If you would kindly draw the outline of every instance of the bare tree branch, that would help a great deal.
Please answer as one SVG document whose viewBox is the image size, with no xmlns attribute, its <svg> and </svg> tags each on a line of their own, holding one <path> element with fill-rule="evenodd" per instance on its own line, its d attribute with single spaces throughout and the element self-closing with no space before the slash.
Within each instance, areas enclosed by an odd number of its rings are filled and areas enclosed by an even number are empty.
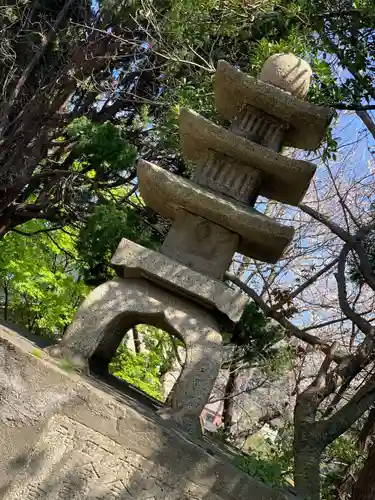
<svg viewBox="0 0 375 500">
<path fill-rule="evenodd" d="M 336 224 L 327 217 L 319 212 L 308 206 L 304 204 L 300 204 L 299 207 L 302 211 L 309 215 L 316 220 L 321 223 L 328 227 L 330 230 L 344 241 L 347 242 L 352 241 L 351 235 Z"/>
<path fill-rule="evenodd" d="M 54 227 L 37 230 L 32 232 L 28 232 L 24 231 L 14 228 L 11 231 L 24 236 L 33 236 L 39 234 L 48 233 L 53 231 L 60 230 L 62 226 L 58 226 Z"/>
<path fill-rule="evenodd" d="M 266 304 L 262 298 L 250 287 L 244 283 L 234 275 L 226 273 L 225 278 L 235 284 L 251 298 L 252 298 L 257 305 L 261 308 L 265 315 L 274 319 L 287 330 L 289 334 L 313 346 L 318 347 L 321 351 L 326 353 L 329 351 L 330 347 L 328 343 L 318 337 L 308 334 L 296 326 L 287 319 L 279 312 L 272 310 L 272 308 Z M 341 353 L 335 352 L 335 361 L 339 362 L 343 359 L 347 357 L 347 353 Z"/>
<path fill-rule="evenodd" d="M 375 402 L 375 375 L 373 375 L 364 386 L 340 409 L 328 419 L 322 421 L 317 424 L 317 427 L 320 431 L 326 445 L 330 444 L 334 440 L 338 437 L 356 422 L 366 411 L 372 407 Z"/>
<path fill-rule="evenodd" d="M 274 305 L 271 309 L 273 310 L 277 310 L 284 304 L 289 300 L 291 300 L 296 297 L 304 290 L 336 265 L 338 261 L 338 258 L 333 259 L 333 260 L 312 276 L 288 295 L 288 298 L 283 301 L 281 301 Z"/>
<path fill-rule="evenodd" d="M 359 329 L 366 335 L 374 335 L 374 328 L 371 323 L 366 320 L 352 309 L 349 304 L 347 296 L 346 280 L 345 273 L 346 261 L 351 245 L 345 244 L 340 254 L 337 273 L 335 274 L 336 282 L 337 280 L 339 304 L 345 316 L 356 324 Z"/>
<path fill-rule="evenodd" d="M 374 138 L 375 140 L 375 124 L 369 113 L 365 110 L 358 110 L 357 113 L 358 117 L 360 118 Z"/>
<path fill-rule="evenodd" d="M 332 103 L 334 104 L 329 104 L 330 107 L 335 108 L 339 110 L 352 110 L 361 112 L 362 111 L 371 110 L 375 110 L 375 105 L 358 105 L 352 104 L 336 103 Z"/>
</svg>

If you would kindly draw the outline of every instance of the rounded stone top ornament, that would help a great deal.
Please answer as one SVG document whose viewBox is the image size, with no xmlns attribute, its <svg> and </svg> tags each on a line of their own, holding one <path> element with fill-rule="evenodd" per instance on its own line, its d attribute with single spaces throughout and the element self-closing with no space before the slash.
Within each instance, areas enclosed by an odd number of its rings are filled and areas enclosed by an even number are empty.
<svg viewBox="0 0 375 500">
<path fill-rule="evenodd" d="M 266 83 L 271 84 L 285 91 L 298 98 L 302 99 L 307 95 L 310 85 L 312 77 L 312 69 L 308 63 L 291 53 L 279 53 L 269 57 L 264 64 L 259 76 L 259 79 Z"/>
</svg>

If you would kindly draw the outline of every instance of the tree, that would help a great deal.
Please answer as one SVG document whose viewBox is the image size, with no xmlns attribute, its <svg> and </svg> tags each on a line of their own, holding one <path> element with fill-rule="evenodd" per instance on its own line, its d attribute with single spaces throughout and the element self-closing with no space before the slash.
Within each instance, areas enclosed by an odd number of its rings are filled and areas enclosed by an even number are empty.
<svg viewBox="0 0 375 500">
<path fill-rule="evenodd" d="M 293 50 L 299 53 L 308 53 L 306 43 L 302 43 L 281 24 L 263 23 L 264 15 L 275 16 L 280 1 L 262 0 L 252 5 L 234 0 L 219 0 L 200 2 L 199 6 L 190 0 L 157 1 L 153 3 L 100 1 L 93 4 L 84 0 L 71 0 L 37 3 L 25 0 L 23 10 L 10 2 L 0 13 L 4 54 L 0 68 L 0 80 L 3 91 L 0 101 L 0 137 L 2 148 L 0 159 L 0 237 L 17 225 L 34 218 L 49 220 L 57 225 L 83 220 L 106 189 L 122 186 L 133 188 L 136 175 L 134 166 L 135 150 L 145 159 L 159 163 L 176 173 L 190 174 L 179 153 L 176 130 L 179 106 L 186 105 L 209 117 L 215 117 L 211 79 L 218 59 L 225 57 L 230 62 L 253 74 L 258 71 L 263 60 L 259 56 L 259 47 L 271 44 L 274 50 Z"/>
<path fill-rule="evenodd" d="M 311 320 L 304 329 L 289 320 L 282 310 L 285 300 L 275 299 L 272 293 L 278 285 L 275 271 L 271 271 L 264 266 L 250 264 L 248 275 L 256 267 L 256 274 L 253 286 L 249 286 L 235 276 L 228 276 L 248 294 L 268 316 L 278 321 L 292 336 L 324 353 L 325 357 L 317 373 L 308 383 L 297 380 L 296 396 L 294 450 L 296 486 L 313 499 L 320 497 L 319 466 L 324 450 L 355 423 L 373 405 L 375 394 L 374 379 L 370 376 L 374 355 L 372 315 L 374 274 L 368 250 L 374 227 L 370 207 L 372 196 L 367 183 L 373 176 L 372 168 L 346 178 L 329 161 L 337 162 L 339 155 L 331 150 L 328 155 L 323 151 L 321 158 L 327 173 L 325 177 L 318 172 L 316 191 L 309 194 L 306 202 L 300 205 L 300 211 L 291 209 L 280 211 L 276 205 L 270 209 L 282 219 L 295 221 L 299 228 L 300 238 L 297 242 L 300 254 L 307 241 L 311 242 L 312 250 L 309 256 L 306 251 L 302 254 L 311 267 L 308 273 L 298 273 L 295 259 L 288 261 L 288 253 L 278 267 L 284 267 L 283 275 L 298 276 L 293 289 L 282 286 L 288 301 L 293 301 L 299 310 L 308 307 L 309 313 L 302 321 Z M 261 27 L 268 30 L 266 23 L 283 26 L 310 47 L 312 56 L 318 58 L 317 64 L 322 70 L 315 75 L 315 82 L 309 97 L 316 102 L 332 105 L 338 109 L 352 109 L 362 121 L 368 134 L 374 135 L 374 123 L 369 112 L 373 107 L 374 90 L 371 77 L 374 68 L 372 59 L 374 10 L 372 2 L 348 3 L 344 6 L 333 1 L 328 4 L 298 2 L 292 5 L 282 4 L 277 12 L 265 13 Z M 356 285 L 351 283 L 347 268 L 353 260 L 361 273 L 361 282 Z M 337 294 L 324 292 L 323 283 L 331 290 L 334 284 L 336 280 Z M 319 229 L 314 239 L 308 225 Z M 333 312 L 328 319 L 324 307 Z M 319 336 L 310 334 L 315 329 L 320 332 Z M 344 78 L 337 77 L 345 69 Z M 337 339 L 337 334 L 342 333 L 343 337 Z"/>
<path fill-rule="evenodd" d="M 65 230 L 47 232 L 50 228 L 47 224 L 40 221 L 30 221 L 21 227 L 20 232 L 9 233 L 0 243 L 0 284 L 3 294 L 2 308 L 4 320 L 21 324 L 31 331 L 42 336 L 55 337 L 62 335 L 67 325 L 71 322 L 77 307 L 89 290 L 78 276 L 74 258 L 75 251 L 74 244 L 74 238 Z"/>
<path fill-rule="evenodd" d="M 5 55 L 1 62 L 0 76 L 4 93 L 1 104 L 2 142 L 0 184 L 0 236 L 28 219 L 39 218 L 58 227 L 72 220 L 84 224 L 88 216 L 99 217 L 92 208 L 99 200 L 103 208 L 97 211 L 105 214 L 111 190 L 121 186 L 127 187 L 114 201 L 117 210 L 120 202 L 129 205 L 128 190 L 135 186 L 134 146 L 143 158 L 159 162 L 177 173 L 190 174 L 178 153 L 175 129 L 179 106 L 188 105 L 209 117 L 213 116 L 211 77 L 218 58 L 223 57 L 254 75 L 270 53 L 290 50 L 307 57 L 314 67 L 314 82 L 309 98 L 315 102 L 353 109 L 373 136 L 373 89 L 369 76 L 373 70 L 373 6 L 368 0 L 351 3 L 264 2 L 250 6 L 235 1 L 191 2 L 158 2 L 141 9 L 136 1 L 132 4 L 101 2 L 95 10 L 90 2 L 53 2 L 26 3 L 22 18 L 13 4 L 0 12 Z M 327 447 L 373 405 L 374 390 L 371 373 L 373 358 L 373 301 L 374 277 L 366 246 L 373 229 L 369 207 L 373 197 L 373 172 L 347 171 L 348 159 L 341 154 L 346 149 L 330 134 L 324 149 L 313 154 L 323 160 L 314 188 L 298 211 L 269 202 L 267 212 L 297 226 L 298 234 L 295 244 L 275 268 L 246 261 L 246 275 L 230 277 L 261 309 L 301 342 L 302 352 L 312 346 L 326 357 L 313 377 L 303 380 L 302 371 L 296 382 L 295 441 L 296 485 L 313 498 L 319 497 L 319 464 Z M 347 266 L 358 261 L 363 280 L 358 285 L 350 281 Z M 106 138 L 110 161 L 102 154 L 97 139 L 102 133 Z M 287 300 L 297 305 L 294 317 L 285 316 Z M 95 270 L 95 254 L 92 259 L 94 275 L 105 275 L 108 268 Z M 115 156 L 111 148 L 112 139 L 119 147 Z M 116 158 L 125 158 L 123 171 Z M 302 317 L 297 314 L 302 310 L 309 313 Z"/>
<path fill-rule="evenodd" d="M 280 343 L 284 337 L 284 331 L 277 323 L 267 319 L 255 303 L 251 302 L 246 308 L 239 322 L 230 337 L 229 343 L 234 347 L 230 360 L 224 363 L 223 368 L 228 370 L 228 375 L 223 394 L 223 411 L 222 416 L 223 430 L 227 438 L 236 438 L 232 435 L 233 413 L 236 399 L 240 394 L 252 390 L 251 386 L 239 391 L 238 386 L 238 377 L 245 370 L 258 367 L 266 374 L 268 381 L 282 372 L 289 363 L 291 354 L 289 347 Z"/>
<path fill-rule="evenodd" d="M 370 500 L 374 498 L 375 492 L 375 479 L 374 475 L 375 465 L 375 441 L 369 449 L 368 456 L 363 467 L 358 474 L 358 478 L 354 486 L 353 493 L 350 500 Z"/>
<path fill-rule="evenodd" d="M 105 136 L 107 153 L 111 136 L 115 138 L 114 147 L 119 144 L 119 128 L 105 122 L 121 111 L 127 117 L 119 120 L 129 133 L 135 135 L 143 130 L 131 126 L 143 105 L 126 95 L 128 89 L 136 87 L 139 95 L 147 91 L 149 74 L 145 66 L 143 42 L 147 35 L 137 24 L 140 20 L 138 5 L 130 5 L 126 2 L 115 4 L 109 1 L 98 2 L 95 7 L 84 0 L 65 0 L 52 3 L 25 1 L 23 10 L 12 2 L 1 9 L 0 18 L 4 51 L 0 71 L 3 93 L 1 97 L 1 133 L 2 147 L 0 175 L 1 202 L 0 207 L 0 236 L 24 221 L 34 218 L 41 218 L 57 222 L 79 218 L 82 196 L 86 203 L 98 188 L 112 187 L 115 182 L 125 185 L 136 175 L 128 161 L 113 170 L 112 155 L 107 155 L 106 164 L 96 164 L 99 183 L 87 174 L 92 170 L 90 165 L 77 169 L 77 157 L 87 153 L 77 133 Z M 120 43 L 116 35 L 120 32 L 127 33 L 127 39 Z M 78 123 L 73 120 L 86 115 L 89 120 L 81 119 Z M 98 151 L 102 148 L 100 141 L 95 143 Z M 99 130 L 92 122 L 104 126 Z"/>
<path fill-rule="evenodd" d="M 372 408 L 365 419 L 361 419 L 352 430 L 346 433 L 347 442 L 350 440 L 351 445 L 341 449 L 338 455 L 341 457 L 346 454 L 346 459 L 340 461 L 347 464 L 343 467 L 339 468 L 332 477 L 333 481 L 331 486 L 332 494 L 332 498 L 338 498 L 343 500 L 351 496 L 358 473 L 363 466 L 365 455 L 369 454 L 369 450 L 374 442 L 375 420 L 375 409 Z"/>
<path fill-rule="evenodd" d="M 279 311 L 281 304 L 275 304 L 270 308 L 255 290 L 241 282 L 235 277 L 231 277 L 232 281 L 239 285 L 262 309 L 265 314 L 275 319 L 293 335 L 299 339 L 318 348 L 325 353 L 325 358 L 316 376 L 306 388 L 298 393 L 294 415 L 295 436 L 294 440 L 295 478 L 296 485 L 314 498 L 319 498 L 319 466 L 322 454 L 326 447 L 347 430 L 374 404 L 375 398 L 374 378 L 370 374 L 365 381 L 357 378 L 366 368 L 371 366 L 374 352 L 373 337 L 374 328 L 365 316 L 357 313 L 349 301 L 347 293 L 347 278 L 345 268 L 350 251 L 354 254 L 363 269 L 366 265 L 366 258 L 363 245 L 363 238 L 358 237 L 358 232 L 365 231 L 366 227 L 355 232 L 355 236 L 336 226 L 333 222 L 312 209 L 306 207 L 306 211 L 329 228 L 335 234 L 339 233 L 341 238 L 346 238 L 336 262 L 337 270 L 338 301 L 344 317 L 350 320 L 363 336 L 363 341 L 352 347 L 352 355 L 344 350 L 338 342 L 330 342 L 313 335 L 296 326 Z M 345 393 L 346 403 L 341 399 Z M 371 272 L 367 283 L 371 283 Z M 311 285 L 311 277 L 306 286 Z M 301 292 L 301 285 L 296 289 Z M 291 295 L 296 296 L 292 290 Z M 324 402 L 328 402 L 325 408 Z"/>
<path fill-rule="evenodd" d="M 112 361 L 109 366 L 109 370 L 112 374 L 121 379 L 136 386 L 151 396 L 162 401 L 162 389 L 159 377 L 159 371 L 158 367 L 160 359 L 154 352 L 133 353 L 121 343 Z"/>
<path fill-rule="evenodd" d="M 155 226 L 151 224 L 149 213 L 145 207 L 139 205 L 139 201 L 132 202 L 130 199 L 128 205 L 119 206 L 118 197 L 115 202 L 108 200 L 94 207 L 88 216 L 86 224 L 82 226 L 78 234 L 77 247 L 78 254 L 81 260 L 81 268 L 86 284 L 97 285 L 114 277 L 114 271 L 110 266 L 110 260 L 121 238 L 128 238 L 139 244 L 143 245 L 149 248 L 155 248 L 161 241 L 162 232 L 157 230 Z M 124 194 L 123 198 L 129 194 Z"/>
<path fill-rule="evenodd" d="M 262 30 L 267 38 L 267 32 L 277 29 L 284 34 L 283 38 L 287 38 L 291 33 L 296 37 L 297 45 L 306 44 L 311 51 L 311 58 L 319 58 L 315 63 L 320 71 L 316 71 L 314 84 L 309 97 L 317 102 L 328 104 L 333 107 L 357 111 L 365 111 L 373 109 L 375 105 L 371 102 L 374 98 L 374 90 L 372 74 L 374 70 L 372 51 L 374 43 L 373 25 L 375 14 L 372 0 L 349 1 L 339 2 L 335 0 L 328 2 L 317 0 L 310 2 L 302 0 L 295 2 L 281 2 L 270 12 L 266 12 L 258 18 L 257 23 L 253 25 L 253 29 Z M 341 66 L 347 70 L 340 79 L 336 78 Z M 363 115 L 359 115 L 362 120 Z"/>
</svg>

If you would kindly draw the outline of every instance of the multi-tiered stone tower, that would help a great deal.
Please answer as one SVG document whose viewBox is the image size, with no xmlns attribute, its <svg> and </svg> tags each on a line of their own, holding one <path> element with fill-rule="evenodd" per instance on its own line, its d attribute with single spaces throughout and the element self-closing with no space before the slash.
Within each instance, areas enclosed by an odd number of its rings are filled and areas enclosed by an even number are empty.
<svg viewBox="0 0 375 500">
<path fill-rule="evenodd" d="M 186 363 L 172 392 L 170 409 L 163 413 L 186 427 L 197 428 L 200 414 L 208 399 L 222 362 L 221 339 L 218 320 L 225 318 L 232 323 L 238 321 L 246 304 L 246 297 L 228 287 L 222 280 L 235 252 L 269 263 L 276 263 L 293 237 L 294 229 L 282 225 L 253 208 L 258 195 L 296 206 L 306 192 L 316 167 L 309 162 L 289 158 L 280 154 L 282 145 L 305 149 L 317 149 L 332 116 L 332 111 L 303 101 L 309 89 L 311 70 L 307 63 L 290 54 L 277 54 L 266 62 L 258 79 L 248 76 L 222 60 L 218 63 L 215 79 L 216 110 L 230 125 L 228 129 L 212 123 L 191 110 L 183 109 L 180 115 L 180 136 L 183 155 L 197 166 L 193 180 L 183 179 L 151 163 L 141 161 L 137 169 L 140 192 L 146 204 L 162 215 L 174 221 L 159 252 L 152 251 L 123 238 L 111 260 L 119 277 L 96 288 L 85 300 L 55 353 L 74 351 L 87 360 L 93 356 L 107 367 L 127 330 L 138 323 L 147 323 L 163 329 L 183 340 L 186 347 Z"/>
</svg>

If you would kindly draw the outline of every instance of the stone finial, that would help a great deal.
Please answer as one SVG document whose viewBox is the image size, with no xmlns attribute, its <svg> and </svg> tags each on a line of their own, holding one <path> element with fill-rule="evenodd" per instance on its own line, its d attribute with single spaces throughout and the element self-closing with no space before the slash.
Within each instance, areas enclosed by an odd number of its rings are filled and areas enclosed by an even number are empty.
<svg viewBox="0 0 375 500">
<path fill-rule="evenodd" d="M 295 97 L 303 99 L 308 93 L 312 77 L 312 69 L 308 63 L 291 53 L 278 53 L 267 59 L 259 75 L 259 79 L 266 83 L 271 84 L 289 93 Z"/>
<path fill-rule="evenodd" d="M 258 79 L 250 76 L 235 68 L 225 61 L 219 61 L 215 77 L 215 102 L 218 113 L 232 124 L 246 113 L 246 109 L 250 107 L 250 112 L 253 113 L 252 109 L 265 113 L 285 127 L 281 133 L 282 137 L 276 142 L 297 148 L 313 150 L 319 147 L 334 113 L 332 109 L 314 104 L 299 98 L 297 91 L 302 92 L 303 85 L 307 94 L 311 71 L 307 63 L 289 54 L 279 54 L 274 56 L 282 60 L 286 57 L 295 61 L 294 65 L 290 65 L 289 72 L 285 63 L 282 72 L 278 64 L 272 63 L 272 57 L 266 64 Z M 285 79 L 289 82 L 288 86 L 281 83 Z M 261 144 L 270 149 L 270 144 Z M 277 144 L 271 148 L 277 151 Z M 297 82 L 300 78 L 304 84 Z M 243 128 L 239 122 L 239 129 Z M 283 70 L 285 77 L 281 76 Z M 292 92 L 291 85 L 295 89 Z"/>
</svg>

